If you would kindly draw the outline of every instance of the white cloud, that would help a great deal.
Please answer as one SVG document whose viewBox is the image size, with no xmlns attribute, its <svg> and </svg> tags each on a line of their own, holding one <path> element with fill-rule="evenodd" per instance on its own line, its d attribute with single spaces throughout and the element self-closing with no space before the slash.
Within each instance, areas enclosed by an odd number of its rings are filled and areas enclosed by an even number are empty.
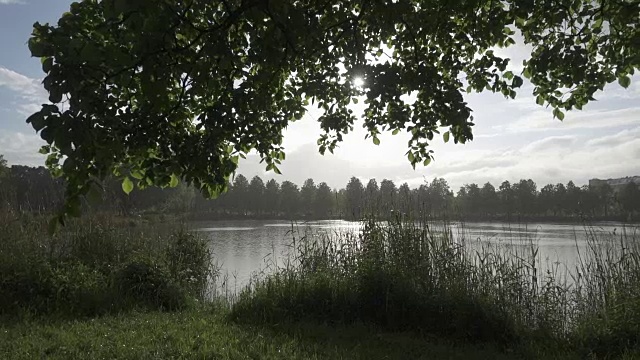
<svg viewBox="0 0 640 360">
<path fill-rule="evenodd" d="M 576 143 L 576 136 L 552 136 L 539 140 L 535 141 L 521 149 L 521 152 L 528 153 L 538 152 L 543 151 L 556 151 L 563 148 L 569 148 Z"/>
<path fill-rule="evenodd" d="M 45 142 L 38 136 L 34 134 L 27 134 L 19 132 L 0 130 L 0 154 L 3 154 L 9 164 L 17 164 L 35 166 L 39 166 L 44 165 L 45 156 L 37 152 Z"/>
<path fill-rule="evenodd" d="M 0 4 L 2 5 L 15 4 L 25 4 L 26 2 L 22 0 L 0 0 Z"/>
<path fill-rule="evenodd" d="M 26 76 L 6 68 L 0 66 L 0 87 L 4 87 L 15 93 L 19 99 L 20 103 L 16 107 L 16 111 L 22 115 L 29 115 L 40 108 L 40 104 L 48 102 L 47 98 L 48 98 L 46 90 L 42 86 L 40 80 L 30 78 Z"/>
<path fill-rule="evenodd" d="M 631 141 L 632 140 L 640 138 L 640 127 L 635 127 L 637 128 L 632 128 L 623 130 L 615 134 L 601 137 L 590 140 L 586 142 L 586 145 L 591 147 L 610 146 L 614 146 Z"/>
<path fill-rule="evenodd" d="M 632 107 L 628 108 L 619 109 L 589 110 L 568 112 L 563 122 L 552 118 L 552 110 L 548 109 L 532 111 L 523 116 L 518 117 L 517 120 L 505 125 L 494 126 L 493 129 L 501 132 L 516 133 L 537 131 L 560 130 L 590 129 L 609 128 L 617 126 L 627 126 L 637 124 L 640 119 L 640 107 Z"/>
<path fill-rule="evenodd" d="M 5 86 L 14 91 L 22 94 L 29 95 L 35 94 L 39 91 L 41 87 L 38 80 L 30 78 L 26 76 L 6 68 L 0 66 L 0 86 Z"/>
<path fill-rule="evenodd" d="M 541 186 L 548 183 L 574 181 L 578 184 L 585 184 L 590 178 L 599 177 L 603 178 L 636 175 L 640 174 L 640 139 L 637 135 L 640 131 L 640 127 L 629 131 L 624 131 L 612 136 L 602 136 L 585 142 L 582 137 L 574 136 L 551 136 L 533 142 L 516 151 L 495 151 L 484 153 L 482 157 L 488 157 L 495 161 L 496 166 L 487 165 L 479 168 L 468 167 L 461 164 L 458 168 L 463 170 L 446 171 L 441 175 L 453 184 L 462 184 L 468 182 L 482 183 L 489 181 L 496 185 L 505 180 L 516 181 L 523 178 L 531 178 Z M 473 157 L 467 160 L 472 163 L 477 159 Z"/>
</svg>

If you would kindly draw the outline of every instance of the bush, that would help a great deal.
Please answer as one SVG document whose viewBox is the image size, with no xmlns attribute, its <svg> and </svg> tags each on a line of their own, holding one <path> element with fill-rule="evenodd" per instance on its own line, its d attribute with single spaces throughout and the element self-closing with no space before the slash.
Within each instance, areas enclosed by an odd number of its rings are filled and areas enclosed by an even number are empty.
<svg viewBox="0 0 640 360">
<path fill-rule="evenodd" d="M 172 235 L 169 240 L 169 243 L 165 250 L 165 256 L 167 261 L 168 269 L 179 284 L 191 295 L 204 300 L 206 295 L 207 285 L 212 277 L 216 276 L 217 271 L 212 268 L 212 255 L 207 242 L 194 234 L 181 230 Z"/>
<path fill-rule="evenodd" d="M 5 314 L 20 311 L 25 311 L 36 314 L 43 313 L 50 313 L 71 314 L 83 316 L 100 314 L 108 311 L 112 303 L 108 276 L 77 262 L 63 262 L 53 264 L 41 263 L 16 266 L 3 266 L 0 272 L 0 291 L 3 295 L 0 300 L 0 312 Z"/>
<path fill-rule="evenodd" d="M 127 264 L 116 273 L 114 285 L 118 292 L 124 299 L 131 300 L 136 304 L 141 304 L 154 309 L 165 310 L 178 310 L 187 306 L 187 298 L 185 292 L 174 282 L 170 278 L 169 272 L 160 265 L 150 260 L 138 260 Z"/>
<path fill-rule="evenodd" d="M 211 268 L 211 254 L 205 241 L 185 231 L 159 233 L 156 226 L 130 228 L 109 219 L 81 219 L 70 222 L 54 236 L 49 236 L 43 223 L 30 216 L 3 224 L 3 230 L 0 234 L 0 314 L 7 316 L 20 316 L 24 313 L 39 315 L 50 314 L 69 316 L 92 316 L 112 312 L 119 312 L 138 307 L 163 310 L 174 310 L 183 308 L 189 304 L 193 298 L 200 299 L 204 296 L 210 276 L 215 274 Z"/>
</svg>

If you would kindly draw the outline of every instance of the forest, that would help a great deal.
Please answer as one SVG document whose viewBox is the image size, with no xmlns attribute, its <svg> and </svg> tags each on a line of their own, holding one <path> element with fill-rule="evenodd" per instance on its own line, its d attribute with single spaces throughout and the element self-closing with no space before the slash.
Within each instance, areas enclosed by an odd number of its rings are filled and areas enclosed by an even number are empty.
<svg viewBox="0 0 640 360">
<path fill-rule="evenodd" d="M 122 191 L 120 182 L 110 179 L 104 182 L 102 191 L 85 197 L 85 206 L 94 210 L 114 212 L 126 215 L 167 212 L 191 215 L 196 218 L 270 218 L 293 219 L 359 219 L 366 216 L 388 217 L 394 213 L 412 217 L 429 216 L 435 217 L 456 216 L 469 220 L 478 219 L 516 220 L 520 218 L 533 219 L 629 219 L 640 210 L 640 190 L 638 184 L 631 182 L 616 191 L 606 183 L 597 186 L 577 185 L 572 181 L 539 187 L 531 178 L 512 182 L 505 180 L 498 187 L 488 182 L 483 185 L 469 183 L 454 191 L 445 179 L 437 178 L 413 188 L 406 183 L 398 185 L 391 179 L 363 181 L 355 176 L 341 189 L 333 189 L 325 182 L 308 179 L 301 185 L 286 180 L 279 182 L 273 179 L 266 181 L 257 175 L 250 179 L 239 173 L 232 179 L 227 192 L 214 199 L 205 198 L 196 190 L 184 184 L 171 188 L 150 188 L 134 191 L 127 195 Z M 64 181 L 51 176 L 47 168 L 16 165 L 9 167 L 5 165 L 0 178 L 0 198 L 2 205 L 21 211 L 48 213 L 56 211 L 64 202 Z"/>
</svg>

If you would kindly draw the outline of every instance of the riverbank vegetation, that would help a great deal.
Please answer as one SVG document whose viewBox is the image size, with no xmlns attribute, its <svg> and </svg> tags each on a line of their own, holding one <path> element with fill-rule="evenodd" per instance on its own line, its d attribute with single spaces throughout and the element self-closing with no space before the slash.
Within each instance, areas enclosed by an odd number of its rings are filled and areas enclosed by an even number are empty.
<svg viewBox="0 0 640 360">
<path fill-rule="evenodd" d="M 182 184 L 164 189 L 152 187 L 124 194 L 121 183 L 108 178 L 100 188 L 84 199 L 84 209 L 104 212 L 126 214 L 178 214 L 201 220 L 224 219 L 339 219 L 356 220 L 373 213 L 380 218 L 396 212 L 434 218 L 452 218 L 464 220 L 497 220 L 510 222 L 531 221 L 571 221 L 575 222 L 604 220 L 629 221 L 640 219 L 640 184 L 632 181 L 614 188 L 604 182 L 580 186 L 571 181 L 566 184 L 549 184 L 539 188 L 533 180 L 525 179 L 512 183 L 505 181 L 497 187 L 489 183 L 483 185 L 467 184 L 454 193 L 445 179 L 437 178 L 413 188 L 406 183 L 397 186 L 392 180 L 384 179 L 379 183 L 373 178 L 365 184 L 353 176 L 343 189 L 333 189 L 323 182 L 318 183 L 309 178 L 300 187 L 288 180 L 280 183 L 273 179 L 266 181 L 257 176 L 249 180 L 240 173 L 228 184 L 229 190 L 214 200 L 208 200 L 197 190 Z M 47 169 L 14 165 L 4 170 L 4 176 L 0 176 L 0 205 L 21 211 L 50 212 L 58 211 L 64 200 L 64 181 L 52 178 Z"/>
<path fill-rule="evenodd" d="M 359 233 L 310 233 L 293 239 L 289 261 L 273 267 L 233 298 L 212 298 L 206 293 L 216 274 L 209 245 L 195 235 L 179 229 L 179 224 L 162 224 L 94 216 L 68 223 L 61 231 L 50 237 L 40 217 L 5 212 L 0 223 L 0 281 L 1 303 L 0 350 L 18 359 L 42 355 L 54 358 L 125 357 L 216 356 L 222 358 L 260 357 L 265 358 L 469 358 L 562 358 L 634 358 L 640 355 L 640 254 L 637 229 L 627 228 L 613 235 L 587 227 L 588 242 L 582 249 L 578 267 L 567 269 L 539 256 L 534 242 L 471 243 L 462 233 L 454 237 L 446 223 L 432 222 L 422 223 L 396 217 L 392 222 L 367 221 Z"/>
<path fill-rule="evenodd" d="M 615 236 L 586 227 L 588 239 L 577 268 L 564 268 L 552 259 L 541 259 L 533 241 L 524 247 L 502 243 L 494 246 L 485 243 L 479 248 L 454 238 L 446 226 L 438 231 L 430 225 L 398 220 L 385 224 L 368 221 L 361 233 L 350 236 L 309 236 L 296 240 L 294 261 L 279 269 L 272 275 L 258 280 L 241 294 L 232 309 L 232 319 L 254 323 L 270 323 L 309 321 L 336 324 L 369 323 L 390 331 L 413 331 L 474 343 L 488 342 L 521 351 L 517 357 L 549 358 L 566 356 L 608 358 L 630 353 L 640 356 L 640 250 L 637 228 Z"/>
<path fill-rule="evenodd" d="M 48 233 L 46 218 L 23 213 L 0 211 L 0 299 L 0 316 L 7 319 L 46 315 L 53 315 L 65 318 L 89 317 L 138 309 L 177 310 L 186 308 L 191 304 L 205 299 L 208 282 L 215 273 L 209 248 L 203 240 L 181 229 L 179 224 L 148 224 L 109 217 L 91 217 L 69 222 L 62 230 L 52 235 Z"/>
</svg>

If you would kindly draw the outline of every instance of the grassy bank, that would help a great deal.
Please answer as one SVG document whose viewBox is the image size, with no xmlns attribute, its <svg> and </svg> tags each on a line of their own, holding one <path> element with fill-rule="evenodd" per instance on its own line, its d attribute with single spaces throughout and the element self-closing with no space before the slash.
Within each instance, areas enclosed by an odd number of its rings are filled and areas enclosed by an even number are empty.
<svg viewBox="0 0 640 360">
<path fill-rule="evenodd" d="M 173 358 L 206 359 L 409 359 L 512 359 L 509 353 L 503 353 L 488 345 L 473 345 L 455 344 L 444 340 L 426 339 L 410 333 L 387 332 L 360 325 L 335 327 L 308 323 L 266 327 L 239 324 L 229 321 L 223 311 L 203 307 L 198 310 L 189 310 L 171 313 L 131 313 L 126 315 L 101 317 L 93 320 L 58 322 L 38 321 L 0 327 L 0 353 L 3 359 L 164 359 Z"/>
</svg>

